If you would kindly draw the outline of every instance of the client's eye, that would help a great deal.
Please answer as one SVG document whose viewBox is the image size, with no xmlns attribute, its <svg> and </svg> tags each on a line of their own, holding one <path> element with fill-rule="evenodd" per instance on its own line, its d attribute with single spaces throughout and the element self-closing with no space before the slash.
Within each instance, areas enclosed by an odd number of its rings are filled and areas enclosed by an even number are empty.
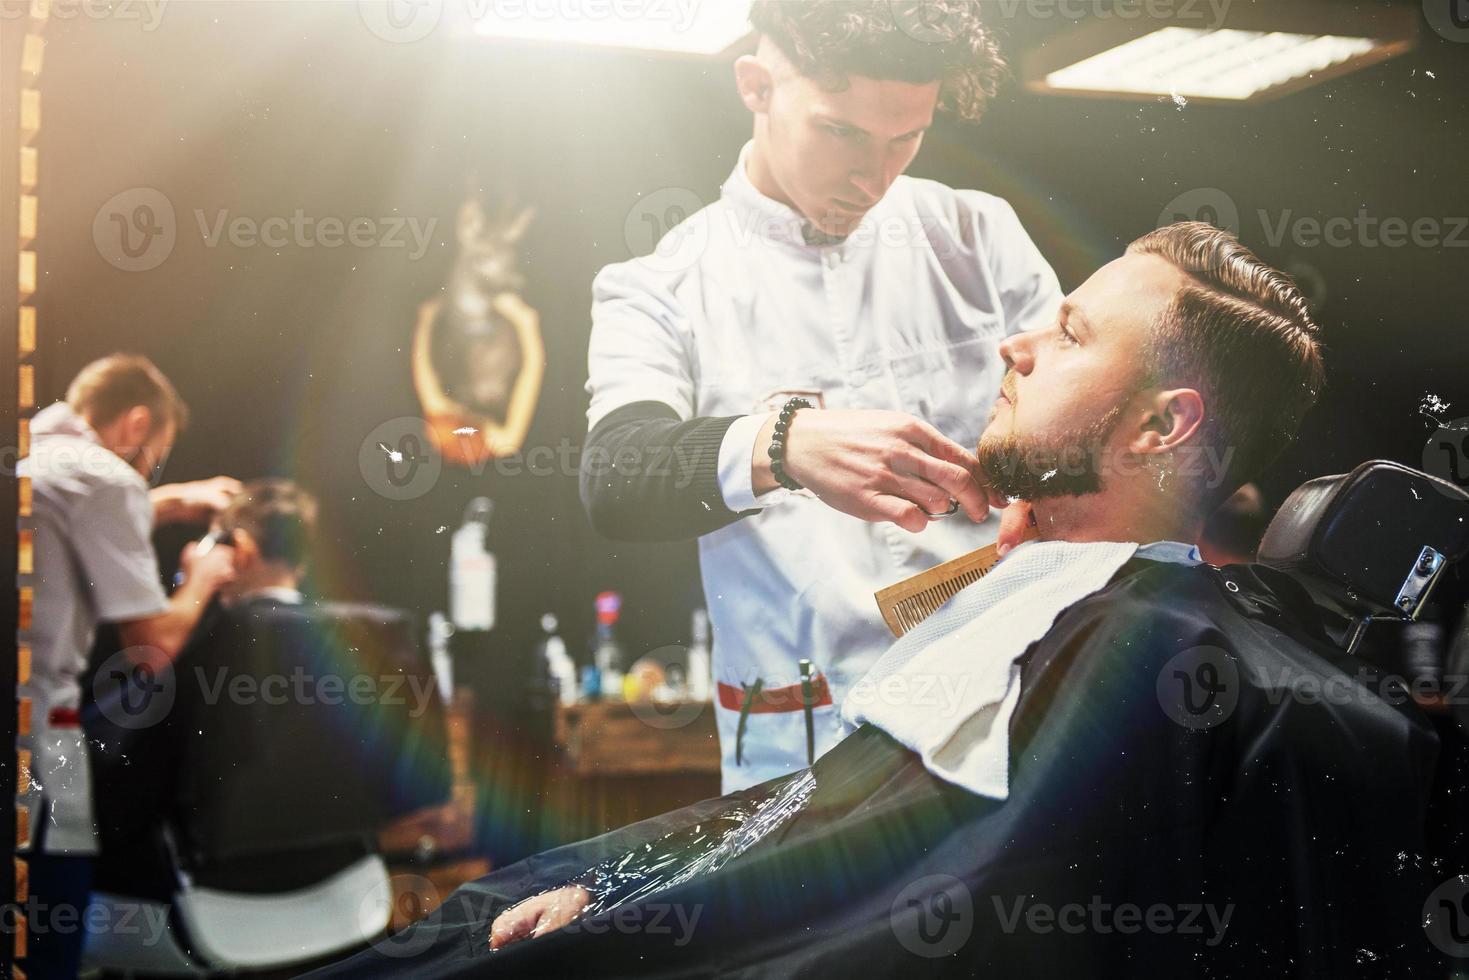
<svg viewBox="0 0 1469 980">
<path fill-rule="evenodd" d="M 1079 342 L 1073 333 L 1069 329 L 1065 323 L 1059 324 L 1059 331 L 1061 338 L 1061 342 L 1065 345 L 1077 345 Z"/>
</svg>

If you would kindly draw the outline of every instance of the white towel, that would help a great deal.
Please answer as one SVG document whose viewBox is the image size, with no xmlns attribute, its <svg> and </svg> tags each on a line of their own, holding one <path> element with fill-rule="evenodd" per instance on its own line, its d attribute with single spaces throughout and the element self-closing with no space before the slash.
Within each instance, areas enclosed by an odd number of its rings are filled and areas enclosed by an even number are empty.
<svg viewBox="0 0 1469 980">
<path fill-rule="evenodd" d="M 1009 721 L 1021 693 L 1018 660 L 1033 642 L 1041 638 L 1065 609 L 1103 588 L 1139 547 L 1136 542 L 1031 542 L 1018 546 L 986 576 L 958 593 L 943 607 L 896 642 L 850 690 L 842 705 L 842 718 L 850 724 L 871 723 L 919 754 L 931 773 L 980 795 L 1005 800 L 1009 787 Z"/>
</svg>

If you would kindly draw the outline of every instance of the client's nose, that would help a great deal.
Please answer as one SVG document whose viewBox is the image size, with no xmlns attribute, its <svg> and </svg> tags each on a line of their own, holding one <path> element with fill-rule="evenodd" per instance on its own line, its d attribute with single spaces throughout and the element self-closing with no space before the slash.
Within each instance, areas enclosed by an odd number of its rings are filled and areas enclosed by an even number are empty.
<svg viewBox="0 0 1469 980">
<path fill-rule="evenodd" d="M 998 351 L 1007 368 L 1021 374 L 1029 374 L 1034 362 L 1031 332 L 1020 332 L 1006 337 L 999 342 Z"/>
</svg>

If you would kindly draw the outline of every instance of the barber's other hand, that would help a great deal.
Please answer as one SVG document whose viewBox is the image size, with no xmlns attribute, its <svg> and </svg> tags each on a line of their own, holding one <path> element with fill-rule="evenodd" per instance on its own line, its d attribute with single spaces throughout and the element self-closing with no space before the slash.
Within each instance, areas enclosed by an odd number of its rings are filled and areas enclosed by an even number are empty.
<svg viewBox="0 0 1469 980">
<path fill-rule="evenodd" d="M 580 885 L 567 885 L 530 898 L 504 911 L 495 920 L 490 931 L 490 945 L 494 949 L 528 938 L 533 938 L 561 928 L 578 918 L 590 903 L 592 895 Z"/>
<path fill-rule="evenodd" d="M 163 485 L 150 490 L 150 499 L 154 507 L 156 524 L 181 523 L 208 524 L 216 514 L 223 510 L 242 489 L 241 481 L 225 476 L 219 476 L 210 479 Z"/>
<path fill-rule="evenodd" d="M 233 549 L 227 545 L 217 545 L 204 554 L 199 554 L 196 542 L 189 542 L 180 553 L 180 566 L 183 571 L 185 584 L 201 586 L 207 594 L 212 594 L 234 579 Z"/>
<path fill-rule="evenodd" d="M 831 507 L 863 520 L 875 522 L 890 521 L 911 532 L 921 531 L 930 523 L 926 514 L 944 514 L 955 499 L 973 522 L 987 520 L 991 503 L 1003 507 L 1006 502 L 978 481 L 978 462 L 973 453 L 946 437 L 928 423 L 902 412 L 877 410 L 806 410 L 797 411 L 790 425 L 783 462 L 787 473 Z M 767 452 L 775 428 L 772 416 L 756 439 L 753 463 L 754 488 L 757 495 L 779 486 L 770 472 Z"/>
<path fill-rule="evenodd" d="M 1009 551 L 1022 542 L 1027 531 L 1034 525 L 1035 521 L 1032 505 L 1029 501 L 1020 500 L 1005 506 L 1001 513 L 999 530 L 997 536 L 997 547 L 999 556 L 1004 557 Z"/>
</svg>

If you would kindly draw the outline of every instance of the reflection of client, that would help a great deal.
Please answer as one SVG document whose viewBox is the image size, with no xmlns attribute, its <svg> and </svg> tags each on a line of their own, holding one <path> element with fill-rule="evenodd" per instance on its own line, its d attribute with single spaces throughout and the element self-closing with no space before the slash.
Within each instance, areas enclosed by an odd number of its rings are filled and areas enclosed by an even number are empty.
<svg viewBox="0 0 1469 980">
<path fill-rule="evenodd" d="M 1416 720 L 1357 688 L 1338 663 L 1305 591 L 1266 566 L 1208 567 L 1191 547 L 1211 509 L 1286 446 L 1323 381 L 1315 327 L 1296 288 L 1222 231 L 1191 222 L 1146 235 L 1072 294 L 1051 327 L 1010 337 L 1000 347 L 1010 369 L 978 452 L 994 482 L 1033 502 L 1039 534 L 897 643 L 848 696 L 842 714 L 859 728 L 808 771 L 525 861 L 465 888 L 393 953 L 422 952 L 379 962 L 385 974 L 442 975 L 494 966 L 521 974 L 799 974 L 860 965 L 865 975 L 886 975 L 931 954 L 927 968 L 966 974 L 989 965 L 1001 976 L 1349 975 L 1361 972 L 1362 950 L 1400 966 L 1424 946 L 1414 918 L 1427 890 L 1394 853 L 1421 854 L 1420 761 L 1430 742 Z M 1181 665 L 1185 676 L 1234 679 L 1211 687 L 1201 715 L 1184 713 L 1166 679 Z M 1291 684 L 1340 680 L 1354 693 L 1346 707 L 1289 698 Z M 701 910 L 699 926 L 683 937 L 650 928 L 654 910 Z M 344 965 L 354 975 L 372 975 L 371 953 Z"/>
<path fill-rule="evenodd" d="M 131 730 L 117 712 L 105 712 L 89 726 L 96 748 L 102 852 L 97 881 L 101 891 L 167 901 L 184 872 L 198 884 L 261 893 L 286 891 L 315 884 L 359 860 L 372 849 L 365 834 L 335 832 L 337 826 L 379 827 L 396 814 L 443 799 L 445 774 L 419 743 L 436 740 L 432 725 L 442 723 L 430 677 L 419 653 L 411 616 L 384 606 L 326 601 L 303 594 L 301 584 L 313 556 L 318 510 L 317 499 L 289 480 L 269 478 L 247 482 L 216 520 L 214 535 L 231 557 L 235 576 L 191 638 L 164 684 L 173 694 L 166 717 L 152 727 Z M 327 786 L 331 789 L 308 813 L 296 812 L 288 802 Z"/>
</svg>

